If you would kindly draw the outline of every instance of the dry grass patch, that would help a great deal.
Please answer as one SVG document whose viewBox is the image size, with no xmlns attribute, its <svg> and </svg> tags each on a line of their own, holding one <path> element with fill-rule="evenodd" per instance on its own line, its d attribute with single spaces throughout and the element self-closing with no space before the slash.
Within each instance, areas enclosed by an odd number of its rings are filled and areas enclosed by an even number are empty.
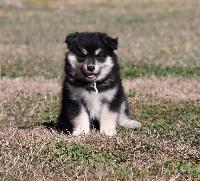
<svg viewBox="0 0 200 181">
<path fill-rule="evenodd" d="M 139 78 L 131 80 L 132 79 L 123 80 L 123 85 L 125 89 L 125 91 L 130 92 L 130 91 L 137 94 L 149 94 L 151 95 L 169 99 L 185 99 L 200 100 L 200 79 L 198 78 L 193 78 L 173 77 L 170 76 L 166 77 L 160 77 L 152 76 L 149 78 Z"/>
<path fill-rule="evenodd" d="M 0 170 L 0 177 L 6 179 L 33 180 L 60 180 L 64 179 L 73 180 L 97 180 L 110 179 L 129 180 L 141 178 L 147 178 L 151 180 L 164 180 L 175 177 L 177 174 L 182 178 L 189 178 L 188 175 L 181 174 L 175 171 L 177 168 L 175 165 L 173 174 L 165 172 L 166 167 L 170 167 L 170 162 L 173 163 L 173 160 L 177 160 L 177 164 L 182 159 L 188 160 L 189 166 L 193 162 L 198 151 L 196 147 L 192 147 L 186 143 L 180 141 L 174 142 L 167 140 L 161 140 L 152 135 L 148 135 L 148 139 L 144 133 L 122 130 L 118 135 L 112 138 L 100 135 L 94 131 L 86 136 L 74 137 L 70 135 L 59 134 L 55 130 L 50 131 L 40 126 L 32 129 L 22 130 L 10 127 L 0 130 L 0 145 L 1 143 L 0 159 L 3 166 Z M 154 175 L 154 172 L 159 174 L 159 176 Z"/>
<path fill-rule="evenodd" d="M 172 0 L 168 1 L 138 1 L 125 0 L 122 4 L 119 0 L 110 2 L 106 1 L 85 2 L 77 1 L 71 3 L 67 0 L 64 4 L 59 1 L 53 1 L 48 8 L 37 8 L 30 6 L 24 8 L 23 10 L 9 7 L 0 4 L 0 14 L 2 14 L 0 21 L 0 37 L 2 44 L 0 48 L 1 55 L 0 62 L 5 61 L 16 62 L 19 58 L 29 62 L 23 64 L 27 65 L 31 62 L 36 62 L 33 67 L 40 68 L 40 64 L 55 62 L 60 65 L 63 58 L 64 44 L 65 36 L 69 33 L 77 31 L 103 31 L 115 37 L 119 37 L 119 54 L 121 62 L 132 62 L 140 64 L 179 66 L 190 66 L 195 67 L 200 66 L 199 61 L 199 49 L 200 45 L 199 36 L 200 32 L 199 25 L 200 27 L 199 17 L 200 1 L 196 0 L 192 1 L 176 1 Z"/>
<path fill-rule="evenodd" d="M 21 78 L 9 79 L 11 78 L 6 78 L 0 79 L 0 120 L 6 118 L 7 114 L 5 110 L 3 105 L 15 99 L 21 94 L 25 94 L 31 96 L 37 93 L 40 93 L 44 95 L 50 94 L 51 95 L 57 95 L 60 93 L 61 87 L 61 82 L 57 79 L 45 79 L 41 77 L 29 78 L 25 78 L 19 77 Z"/>
<path fill-rule="evenodd" d="M 2 106 L 6 115 L 1 121 L 0 132 L 0 142 L 1 146 L 0 153 L 0 177 L 4 180 L 87 180 L 104 180 L 108 179 L 129 180 L 145 179 L 152 180 L 168 180 L 177 176 L 181 180 L 199 178 L 198 174 L 199 164 L 199 114 L 199 101 L 183 100 L 167 100 L 156 97 L 148 96 L 137 96 L 129 99 L 132 116 L 137 120 L 141 121 L 143 125 L 141 129 L 136 131 L 119 127 L 117 129 L 118 134 L 113 137 L 108 137 L 100 135 L 98 131 L 92 130 L 90 135 L 75 137 L 57 132 L 54 128 L 59 112 L 59 105 L 60 99 L 58 95 L 60 88 L 54 85 L 60 80 L 53 80 L 37 79 L 26 79 L 26 85 L 33 85 L 35 81 L 47 86 L 44 88 L 36 90 L 28 89 L 19 92 L 17 96 L 11 97 L 4 102 Z M 12 79 L 10 83 L 18 85 L 20 79 Z M 52 92 L 46 93 L 47 88 Z"/>
<path fill-rule="evenodd" d="M 183 99 L 200 100 L 200 82 L 199 78 L 191 78 L 173 77 L 167 76 L 169 77 L 158 77 L 152 76 L 149 78 L 137 78 L 132 80 L 130 79 L 123 80 L 123 84 L 124 88 L 128 95 L 128 96 L 132 96 L 134 94 L 138 95 L 143 94 L 147 94 L 163 98 L 172 99 Z M 10 101 L 14 98 L 16 98 L 21 92 L 30 96 L 39 93 L 44 95 L 49 94 L 52 96 L 55 95 L 59 95 L 60 97 L 61 91 L 61 79 L 45 79 L 40 77 L 30 78 L 24 78 L 20 77 L 22 78 L 17 78 L 13 79 L 7 78 L 0 79 L 0 98 L 1 102 L 0 115 L 0 120 L 6 117 L 6 113 L 2 105 Z"/>
<path fill-rule="evenodd" d="M 137 94 L 150 94 L 154 96 L 171 99 L 185 99 L 200 100 L 200 78 L 194 78 L 172 77 L 171 76 L 165 77 L 160 77 L 152 76 L 149 78 L 143 78 L 127 79 L 123 80 L 123 85 L 126 92 L 130 91 Z M 7 99 L 11 99 L 16 96 L 21 92 L 32 95 L 36 93 L 56 95 L 61 93 L 61 79 L 45 79 L 40 77 L 30 78 L 21 78 L 23 77 L 13 79 L 7 78 L 0 79 L 0 100 Z"/>
<path fill-rule="evenodd" d="M 27 78 L 20 77 L 18 78 L 12 79 L 5 77 L 7 78 L 0 79 L 0 100 L 7 99 L 11 99 L 15 97 L 21 92 L 23 92 L 30 95 L 37 93 L 45 94 L 50 93 L 48 94 L 54 95 L 59 93 L 61 89 L 61 80 L 55 79 L 45 79 L 41 77 Z"/>
</svg>

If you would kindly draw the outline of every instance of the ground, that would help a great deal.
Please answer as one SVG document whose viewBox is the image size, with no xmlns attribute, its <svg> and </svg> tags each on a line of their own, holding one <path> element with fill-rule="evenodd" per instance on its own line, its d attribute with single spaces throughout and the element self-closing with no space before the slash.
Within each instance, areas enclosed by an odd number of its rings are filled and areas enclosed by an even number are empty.
<svg viewBox="0 0 200 181">
<path fill-rule="evenodd" d="M 102 0 L 50 1 L 39 0 L 23 1 L 0 1 L 0 61 L 1 67 L 0 90 L 0 176 L 1 180 L 116 180 L 200 180 L 200 60 L 200 2 L 196 0 L 191 1 L 183 0 L 179 1 L 171 0 L 167 1 L 155 0 L 149 1 L 145 0 L 125 1 L 114 0 L 110 2 Z M 118 37 L 119 43 L 118 55 L 123 84 L 129 103 L 132 116 L 143 124 L 140 130 L 125 129 L 121 127 L 116 128 L 118 133 L 114 138 L 101 135 L 94 129 L 89 135 L 75 137 L 55 131 L 54 127 L 60 108 L 60 94 L 63 75 L 63 66 L 66 49 L 64 42 L 66 35 L 76 31 L 100 31 L 105 32 L 114 37 Z"/>
</svg>

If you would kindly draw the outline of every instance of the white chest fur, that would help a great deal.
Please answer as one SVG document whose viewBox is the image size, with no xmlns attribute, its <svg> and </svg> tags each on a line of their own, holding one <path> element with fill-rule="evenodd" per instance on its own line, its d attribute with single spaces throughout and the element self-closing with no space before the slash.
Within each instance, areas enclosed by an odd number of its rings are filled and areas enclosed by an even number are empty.
<svg viewBox="0 0 200 181">
<path fill-rule="evenodd" d="M 97 93 L 94 91 L 89 92 L 82 88 L 78 88 L 70 85 L 70 87 L 69 85 L 72 94 L 72 98 L 76 100 L 82 100 L 85 102 L 85 106 L 86 105 L 90 115 L 89 115 L 91 119 L 95 118 L 99 118 L 100 114 L 102 110 L 103 101 L 108 102 L 110 102 L 114 97 L 116 93 L 117 89 L 115 88 L 110 89 L 106 91 Z"/>
</svg>

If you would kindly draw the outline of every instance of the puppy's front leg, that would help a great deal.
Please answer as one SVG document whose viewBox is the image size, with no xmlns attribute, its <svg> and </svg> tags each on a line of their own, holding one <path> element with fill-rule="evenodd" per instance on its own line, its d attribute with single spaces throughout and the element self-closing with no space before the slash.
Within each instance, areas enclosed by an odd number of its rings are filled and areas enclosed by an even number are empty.
<svg viewBox="0 0 200 181">
<path fill-rule="evenodd" d="M 116 134 L 116 122 L 118 114 L 110 111 L 107 105 L 104 105 L 101 113 L 100 120 L 100 133 L 103 134 L 110 136 L 114 136 L 112 135 Z"/>
<path fill-rule="evenodd" d="M 77 117 L 76 117 L 72 120 L 73 122 L 73 128 L 74 126 L 73 130 L 72 135 L 77 136 L 81 134 L 81 133 L 88 134 L 90 130 L 89 116 L 88 115 L 85 109 L 82 106 L 81 111 Z"/>
</svg>

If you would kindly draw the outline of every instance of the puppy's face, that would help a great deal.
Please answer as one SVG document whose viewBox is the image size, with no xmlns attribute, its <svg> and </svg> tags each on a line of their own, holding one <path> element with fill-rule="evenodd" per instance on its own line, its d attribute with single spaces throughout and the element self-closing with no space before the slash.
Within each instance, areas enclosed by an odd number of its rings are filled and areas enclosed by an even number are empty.
<svg viewBox="0 0 200 181">
<path fill-rule="evenodd" d="M 77 79 L 88 82 L 93 82 L 98 81 L 103 79 L 108 75 L 112 68 L 114 64 L 113 60 L 114 52 L 117 48 L 117 39 L 114 39 L 110 37 L 103 33 L 74 33 L 76 34 L 71 34 L 66 37 L 66 41 L 65 41 L 68 45 L 69 51 L 66 61 L 68 61 L 71 66 L 73 70 L 74 75 Z"/>
</svg>

